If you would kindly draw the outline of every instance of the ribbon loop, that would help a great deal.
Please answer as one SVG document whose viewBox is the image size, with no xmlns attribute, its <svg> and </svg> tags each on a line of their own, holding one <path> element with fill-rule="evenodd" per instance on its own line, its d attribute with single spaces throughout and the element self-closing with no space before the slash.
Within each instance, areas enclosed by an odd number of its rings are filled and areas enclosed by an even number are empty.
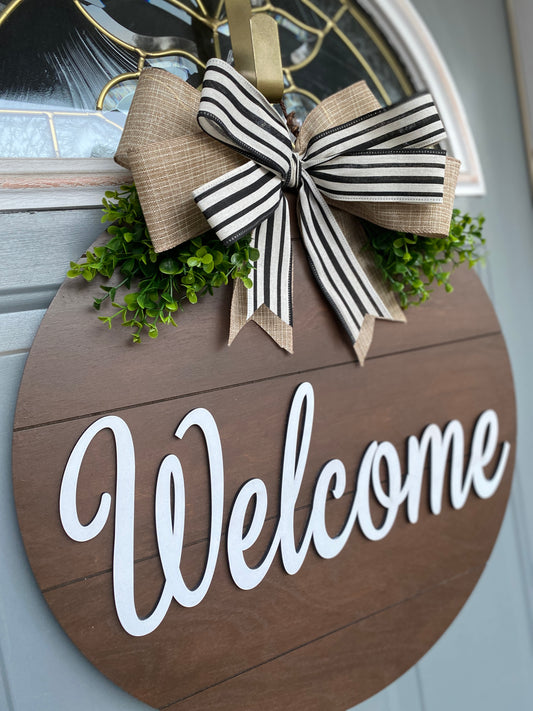
<svg viewBox="0 0 533 711">
<path fill-rule="evenodd" d="M 446 133 L 430 94 L 421 94 L 388 108 L 378 110 L 318 134 L 309 141 L 302 163 L 324 195 L 335 201 L 381 202 L 396 203 L 428 203 L 441 204 L 443 200 L 446 153 L 440 150 L 427 150 L 427 146 L 445 139 Z"/>
<path fill-rule="evenodd" d="M 275 211 L 282 197 L 282 183 L 281 179 L 253 161 L 249 161 L 242 166 L 208 183 L 193 191 L 194 199 L 202 211 L 210 226 L 224 244 L 231 244 L 244 235 L 249 233 Z"/>
<path fill-rule="evenodd" d="M 290 239 L 284 189 L 298 190 L 300 227 L 312 270 L 322 290 L 355 345 L 366 316 L 388 319 L 392 316 L 354 255 L 321 193 L 336 201 L 368 201 L 442 203 L 446 158 L 444 152 L 420 147 L 445 137 L 440 119 L 430 96 L 426 94 L 414 97 L 400 104 L 355 119 L 313 137 L 302 157 L 294 151 L 286 124 L 260 93 L 231 67 L 218 60 L 210 60 L 207 67 L 198 115 L 199 124 L 209 135 L 251 158 L 251 162 L 194 191 L 194 199 L 223 243 L 230 243 L 254 227 L 252 239 L 262 255 L 256 271 L 253 288 L 248 296 L 247 319 L 251 318 L 263 304 L 286 324 L 292 325 L 290 294 Z"/>
<path fill-rule="evenodd" d="M 339 156 L 318 164 L 307 171 L 324 196 L 336 201 L 380 202 L 397 203 L 430 203 L 441 204 L 443 200 L 443 191 L 446 162 L 446 154 L 441 151 L 424 151 L 404 150 L 392 153 L 387 151 L 376 150 L 370 152 Z"/>
<path fill-rule="evenodd" d="M 371 151 L 378 149 L 384 150 L 424 148 L 440 142 L 446 138 L 446 133 L 431 95 L 426 93 L 413 96 L 392 106 L 379 109 L 317 134 L 310 139 L 304 154 L 305 165 L 308 169 L 318 163 L 322 163 L 333 157 Z"/>
<path fill-rule="evenodd" d="M 233 147 L 238 152 L 276 174 L 284 181 L 290 176 L 293 150 L 291 141 L 285 121 L 267 101 L 261 93 L 234 69 L 226 63 L 217 59 L 210 59 L 205 73 L 198 114 L 198 122 L 201 128 L 213 138 Z"/>
<path fill-rule="evenodd" d="M 260 254 L 250 291 L 236 281 L 229 341 L 251 317 L 282 347 L 292 352 L 291 240 L 286 190 L 297 193 L 299 225 L 311 268 L 326 297 L 351 339 L 361 363 L 370 344 L 374 318 L 405 320 L 367 254 L 361 249 L 365 239 L 352 214 L 390 229 L 428 236 L 445 236 L 449 228 L 459 163 L 442 152 L 427 147 L 445 138 L 444 129 L 430 95 L 425 94 L 412 97 L 394 106 L 382 109 L 364 83 L 355 84 L 322 102 L 310 113 L 302 127 L 294 149 L 286 121 L 250 83 L 220 59 L 208 62 L 201 96 L 175 76 L 158 69 L 146 69 L 142 73 L 115 160 L 131 168 L 155 251 L 163 251 L 206 231 L 207 222 L 226 245 L 249 233 Z"/>
</svg>

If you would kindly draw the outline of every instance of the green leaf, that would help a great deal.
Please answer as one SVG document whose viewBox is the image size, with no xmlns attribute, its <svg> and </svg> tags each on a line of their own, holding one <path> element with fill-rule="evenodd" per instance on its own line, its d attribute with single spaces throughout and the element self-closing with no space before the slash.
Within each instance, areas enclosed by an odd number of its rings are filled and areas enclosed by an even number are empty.
<svg viewBox="0 0 533 711">
<path fill-rule="evenodd" d="M 377 267 L 388 285 L 399 296 L 401 305 L 405 308 L 411 304 L 422 303 L 428 299 L 431 293 L 430 285 L 434 282 L 445 287 L 447 291 L 453 290 L 448 281 L 451 271 L 463 262 L 470 264 L 482 263 L 483 257 L 482 248 L 486 243 L 482 235 L 483 217 L 473 218 L 469 215 L 462 215 L 459 210 L 454 209 L 448 236 L 443 238 L 424 238 L 414 234 L 410 235 L 385 229 L 370 223 L 363 223 Z"/>
<path fill-rule="evenodd" d="M 105 317 L 99 316 L 98 319 L 104 323 L 107 323 L 109 329 L 113 328 L 112 327 L 111 318 L 109 317 Z"/>
<path fill-rule="evenodd" d="M 126 306 L 129 311 L 134 311 L 136 310 L 138 305 L 137 300 L 138 294 L 136 293 L 125 294 L 124 301 L 126 305 Z"/>
<path fill-rule="evenodd" d="M 132 342 L 139 343 L 145 332 L 153 339 L 161 322 L 176 325 L 173 317 L 186 300 L 191 304 L 197 303 L 199 297 L 207 293 L 212 294 L 214 289 L 228 284 L 229 277 L 251 281 L 248 276 L 253 263 L 259 255 L 257 249 L 249 247 L 251 236 L 244 236 L 232 245 L 224 246 L 212 230 L 176 247 L 162 255 L 155 254 L 134 185 L 123 185 L 119 190 L 107 191 L 103 201 L 102 222 L 114 222 L 108 228 L 108 242 L 87 252 L 84 263 L 71 262 L 67 274 L 71 279 L 81 276 L 88 282 L 97 276 L 117 279 L 112 285 L 102 284 L 105 296 L 91 299 L 97 311 L 107 298 L 114 313 L 100 319 L 110 327 L 112 319 L 118 316 L 121 324 L 132 331 Z"/>
<path fill-rule="evenodd" d="M 136 305 L 137 305 L 144 309 L 148 308 L 151 305 L 150 302 L 148 295 L 143 293 L 140 293 L 136 295 Z M 131 302 L 133 306 L 133 301 L 131 301 Z"/>
</svg>

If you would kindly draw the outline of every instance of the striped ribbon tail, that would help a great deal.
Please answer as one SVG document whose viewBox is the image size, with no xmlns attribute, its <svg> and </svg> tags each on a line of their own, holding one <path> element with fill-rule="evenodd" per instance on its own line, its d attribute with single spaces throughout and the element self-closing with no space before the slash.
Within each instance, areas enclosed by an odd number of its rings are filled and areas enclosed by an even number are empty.
<svg viewBox="0 0 533 711">
<path fill-rule="evenodd" d="M 253 278 L 253 287 L 247 291 L 247 321 L 252 317 L 263 304 L 285 324 L 292 327 L 292 303 L 291 292 L 292 270 L 292 255 L 288 201 L 284 197 L 275 212 L 255 229 L 252 235 L 252 245 L 259 250 L 260 256 L 256 263 Z"/>
<path fill-rule="evenodd" d="M 311 179 L 304 172 L 303 183 L 299 195 L 300 200 L 299 218 L 301 231 L 311 268 L 319 285 L 341 323 L 347 332 L 354 346 L 367 316 L 391 320 L 391 314 L 372 285 L 367 275 L 359 263 L 325 201 Z"/>
</svg>

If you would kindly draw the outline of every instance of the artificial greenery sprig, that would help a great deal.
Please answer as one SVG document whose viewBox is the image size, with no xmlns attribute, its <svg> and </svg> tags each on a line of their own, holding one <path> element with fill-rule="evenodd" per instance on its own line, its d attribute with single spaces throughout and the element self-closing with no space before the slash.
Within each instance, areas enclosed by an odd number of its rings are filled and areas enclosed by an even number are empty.
<svg viewBox="0 0 533 711">
<path fill-rule="evenodd" d="M 133 185 L 124 185 L 117 191 L 106 192 L 102 222 L 115 222 L 107 229 L 112 238 L 105 244 L 88 251 L 84 263 L 71 262 L 67 277 L 81 276 L 89 282 L 99 275 L 107 279 L 118 273 L 117 285 L 100 285 L 105 294 L 94 299 L 93 304 L 98 311 L 108 298 L 116 312 L 98 317 L 111 328 L 113 320 L 120 316 L 123 325 L 133 329 L 133 342 L 140 342 L 143 331 L 147 331 L 150 338 L 157 338 L 160 324 L 177 325 L 174 317 L 185 301 L 195 304 L 200 297 L 227 283 L 232 279 L 240 279 L 246 288 L 253 286 L 249 275 L 260 252 L 249 246 L 250 238 L 246 236 L 226 248 L 213 233 L 206 233 L 162 254 L 155 253 L 147 229 L 136 190 Z M 122 303 L 117 300 L 119 290 L 125 291 Z"/>
<path fill-rule="evenodd" d="M 93 305 L 98 310 L 107 299 L 113 304 L 114 314 L 98 317 L 111 328 L 113 320 L 120 316 L 123 325 L 133 329 L 133 342 L 140 342 L 143 331 L 147 330 L 149 338 L 157 338 L 159 324 L 176 325 L 174 316 L 186 301 L 195 304 L 198 298 L 233 279 L 240 279 L 246 288 L 253 286 L 250 274 L 260 253 L 250 246 L 250 237 L 243 238 L 226 248 L 211 231 L 162 254 L 155 254 L 134 185 L 124 185 L 119 190 L 106 192 L 102 222 L 115 222 L 107 229 L 112 238 L 104 245 L 98 246 L 86 253 L 86 261 L 80 263 L 72 262 L 67 275 L 71 277 L 81 276 L 90 282 L 98 275 L 108 279 L 115 275 L 116 285 L 100 285 L 105 295 L 94 298 Z M 448 238 L 438 239 L 391 231 L 367 222 L 363 223 L 375 261 L 389 287 L 397 294 L 403 308 L 426 301 L 432 291 L 431 284 L 443 285 L 448 292 L 454 290 L 448 279 L 455 266 L 466 262 L 471 267 L 483 259 L 481 249 L 485 243 L 482 233 L 484 217 L 475 218 L 454 209 Z M 116 298 L 120 289 L 125 291 L 122 304 Z"/>
<path fill-rule="evenodd" d="M 434 283 L 444 286 L 448 293 L 454 290 L 449 280 L 451 273 L 459 264 L 466 263 L 471 267 L 483 260 L 482 248 L 485 244 L 485 239 L 482 234 L 484 216 L 472 217 L 468 213 L 463 214 L 454 208 L 448 237 L 440 239 L 423 237 L 416 235 L 390 231 L 365 221 L 364 226 L 377 265 L 388 285 L 398 295 L 402 308 L 426 302 L 433 290 L 429 287 Z"/>
</svg>

